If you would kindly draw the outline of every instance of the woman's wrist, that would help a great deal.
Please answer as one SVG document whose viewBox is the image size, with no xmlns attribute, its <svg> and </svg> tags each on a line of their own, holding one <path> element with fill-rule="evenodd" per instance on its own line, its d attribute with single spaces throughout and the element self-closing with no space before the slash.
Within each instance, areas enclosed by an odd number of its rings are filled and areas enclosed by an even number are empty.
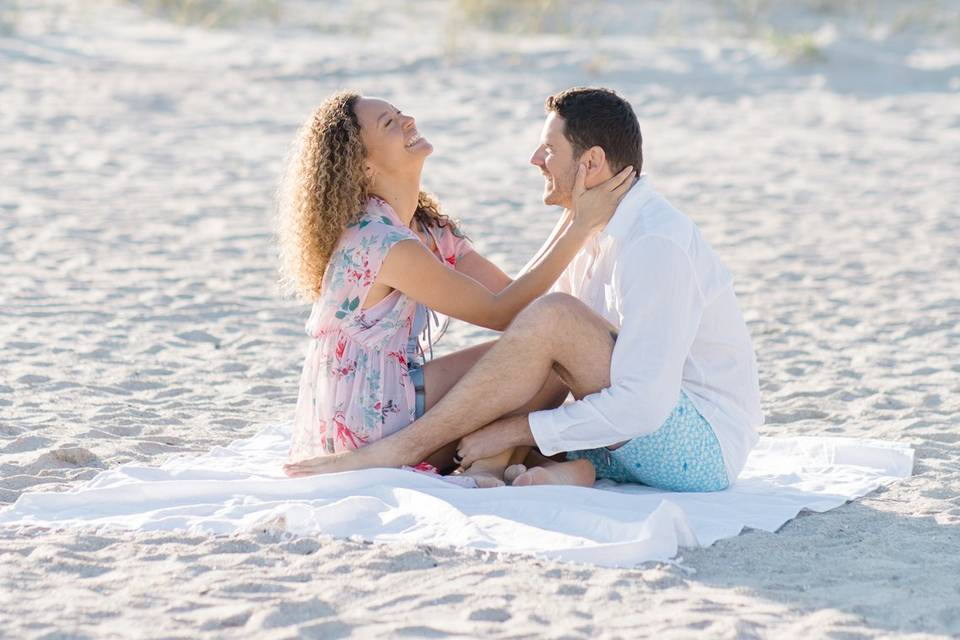
<svg viewBox="0 0 960 640">
<path fill-rule="evenodd" d="M 592 234 L 592 230 L 589 226 L 582 222 L 581 218 L 574 217 L 564 232 L 564 235 L 579 241 L 582 243 Z"/>
</svg>

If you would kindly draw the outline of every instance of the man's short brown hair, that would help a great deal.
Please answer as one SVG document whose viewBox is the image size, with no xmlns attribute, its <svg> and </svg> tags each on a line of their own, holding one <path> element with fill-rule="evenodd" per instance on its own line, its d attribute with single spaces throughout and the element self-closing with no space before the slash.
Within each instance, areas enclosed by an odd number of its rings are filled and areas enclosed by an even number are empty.
<svg viewBox="0 0 960 640">
<path fill-rule="evenodd" d="M 642 138 L 639 122 L 630 104 L 611 90 L 603 88 L 591 88 L 577 87 L 562 91 L 547 98 L 545 105 L 546 113 L 555 113 L 564 119 L 564 135 L 571 144 L 576 158 L 595 145 L 603 149 L 611 169 L 615 173 L 627 166 L 632 165 L 639 175 L 643 165 Z"/>
</svg>

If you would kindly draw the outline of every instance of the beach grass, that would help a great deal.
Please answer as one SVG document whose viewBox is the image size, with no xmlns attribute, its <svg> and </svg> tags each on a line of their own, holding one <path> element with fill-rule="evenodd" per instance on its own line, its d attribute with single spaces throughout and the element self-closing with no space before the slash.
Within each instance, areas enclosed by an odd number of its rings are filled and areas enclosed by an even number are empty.
<svg viewBox="0 0 960 640">
<path fill-rule="evenodd" d="M 944 0 L 924 0 L 900 5 L 877 0 L 712 0 L 711 4 L 700 6 L 712 14 L 713 32 L 760 42 L 775 56 L 794 65 L 816 65 L 828 61 L 830 44 L 818 35 L 821 28 L 832 29 L 840 23 L 871 39 L 925 33 L 960 44 L 960 18 L 945 10 Z M 510 36 L 554 35 L 575 38 L 594 44 L 620 27 L 616 15 L 627 21 L 642 6 L 660 13 L 650 35 L 689 36 L 681 29 L 698 10 L 694 3 L 670 3 L 657 8 L 654 3 L 628 4 L 595 0 L 449 0 L 446 6 L 446 17 L 436 45 L 446 62 L 456 62 L 470 50 L 472 39 L 464 34 L 477 31 Z M 340 8 L 344 15 L 328 14 L 318 23 L 309 22 L 318 6 L 334 11 L 327 3 L 306 3 L 299 0 L 119 0 L 141 9 L 145 13 L 182 25 L 215 29 L 231 28 L 254 22 L 295 22 L 324 32 L 345 30 L 362 37 L 369 35 L 380 5 L 354 2 Z M 21 7 L 16 0 L 0 0 L 0 36 L 17 34 Z M 591 74 L 602 73 L 608 62 L 601 48 L 596 47 L 596 54 L 583 70 Z M 797 10 L 809 17 L 803 25 L 792 20 Z"/>
<path fill-rule="evenodd" d="M 20 9 L 18 0 L 0 0 L 0 37 L 14 35 L 17 31 L 17 27 L 19 19 Z"/>
<path fill-rule="evenodd" d="M 279 21 L 281 13 L 281 0 L 125 0 L 129 3 L 137 6 L 147 13 L 167 19 L 178 24 L 214 28 L 230 27 L 247 21 L 268 19 L 273 22 Z"/>
<path fill-rule="evenodd" d="M 729 35 L 759 40 L 770 46 L 778 55 L 795 62 L 814 62 L 826 59 L 823 48 L 814 36 L 816 24 L 794 24 L 792 18 L 798 11 L 820 19 L 823 24 L 854 21 L 870 34 L 895 35 L 911 32 L 938 32 L 956 41 L 960 38 L 960 17 L 954 15 L 942 0 L 921 0 L 901 4 L 875 0 L 713 0 L 705 7 L 713 14 L 716 28 Z M 647 9 L 661 14 L 655 31 L 674 34 L 690 15 L 698 13 L 705 5 L 700 3 L 610 2 L 601 0 L 449 0 L 441 50 L 454 54 L 462 48 L 462 31 L 473 29 L 508 35 L 566 35 L 595 40 Z M 324 19 L 323 24 L 336 30 L 345 26 L 355 33 L 366 33 L 377 13 L 390 4 L 350 3 L 338 9 L 324 2 L 304 2 L 300 0 L 119 0 L 139 8 L 149 15 L 161 17 L 178 24 L 210 28 L 227 28 L 255 21 L 301 21 L 321 10 L 330 16 L 339 11 L 347 13 L 344 21 Z M 0 0 L 0 33 L 11 33 L 17 30 L 19 0 Z M 412 0 L 406 5 L 412 9 L 417 4 Z"/>
<path fill-rule="evenodd" d="M 778 55 L 794 63 L 807 64 L 826 61 L 827 56 L 813 33 L 787 33 L 770 28 L 765 35 L 765 40 Z"/>
<path fill-rule="evenodd" d="M 714 0 L 714 7 L 721 20 L 726 20 L 740 26 L 746 34 L 751 35 L 757 34 L 767 23 L 769 15 L 774 5 L 773 0 Z"/>
<path fill-rule="evenodd" d="M 498 32 L 513 33 L 570 33 L 575 29 L 574 4 L 571 0 L 455 0 L 455 10 L 460 13 L 467 23 Z"/>
</svg>

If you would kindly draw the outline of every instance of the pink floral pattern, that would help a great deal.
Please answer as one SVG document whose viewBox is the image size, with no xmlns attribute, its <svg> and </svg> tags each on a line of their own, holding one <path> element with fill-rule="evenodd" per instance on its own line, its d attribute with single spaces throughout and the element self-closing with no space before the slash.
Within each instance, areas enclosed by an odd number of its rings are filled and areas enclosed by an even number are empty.
<svg viewBox="0 0 960 640">
<path fill-rule="evenodd" d="M 306 332 L 311 338 L 301 376 L 289 460 L 295 461 L 358 448 L 387 436 L 410 424 L 414 418 L 414 389 L 409 380 L 406 346 L 410 337 L 416 303 L 401 292 L 395 291 L 369 309 L 362 309 L 362 305 L 390 248 L 401 240 L 420 239 L 398 217 L 388 204 L 378 198 L 370 198 L 359 222 L 346 229 L 331 258 L 324 276 L 322 289 L 306 324 Z M 468 240 L 455 234 L 447 227 L 431 229 L 437 257 L 454 269 L 461 257 L 473 249 Z"/>
</svg>

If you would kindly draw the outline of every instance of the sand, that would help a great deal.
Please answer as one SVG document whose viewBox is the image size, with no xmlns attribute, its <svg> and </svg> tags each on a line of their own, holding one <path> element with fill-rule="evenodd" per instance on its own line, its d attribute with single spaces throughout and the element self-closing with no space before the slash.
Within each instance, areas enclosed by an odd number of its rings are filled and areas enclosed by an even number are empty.
<svg viewBox="0 0 960 640">
<path fill-rule="evenodd" d="M 66 490 L 106 469 L 131 460 L 150 463 L 251 435 L 263 424 L 293 416 L 307 307 L 279 296 L 272 232 L 273 194 L 286 149 L 300 120 L 329 92 L 347 86 L 387 98 L 418 118 L 420 129 L 437 147 L 424 179 L 488 257 L 514 273 L 536 249 L 556 217 L 540 203 L 541 177 L 526 161 L 537 143 L 545 95 L 577 83 L 611 86 L 631 100 L 644 127 L 648 174 L 656 188 L 693 217 L 736 276 L 738 294 L 758 351 L 767 435 L 834 434 L 909 442 L 918 451 L 914 478 L 824 515 L 801 516 L 775 534 L 752 532 L 683 554 L 680 562 L 617 570 L 425 547 L 377 546 L 342 540 L 281 538 L 269 533 L 213 538 L 158 533 L 101 534 L 0 528 L 0 637 L 691 637 L 859 637 L 960 635 L 960 101 L 960 4 L 863 2 L 851 13 L 818 1 L 787 5 L 737 2 L 678 5 L 603 2 L 572 10 L 547 33 L 503 34 L 441 2 L 334 2 L 306 6 L 289 1 L 277 23 L 259 18 L 220 28 L 176 24 L 120 2 L 0 2 L 0 440 L 0 504 L 12 503 L 24 491 Z M 442 343 L 441 354 L 464 347 L 492 334 L 457 322 Z"/>
</svg>

